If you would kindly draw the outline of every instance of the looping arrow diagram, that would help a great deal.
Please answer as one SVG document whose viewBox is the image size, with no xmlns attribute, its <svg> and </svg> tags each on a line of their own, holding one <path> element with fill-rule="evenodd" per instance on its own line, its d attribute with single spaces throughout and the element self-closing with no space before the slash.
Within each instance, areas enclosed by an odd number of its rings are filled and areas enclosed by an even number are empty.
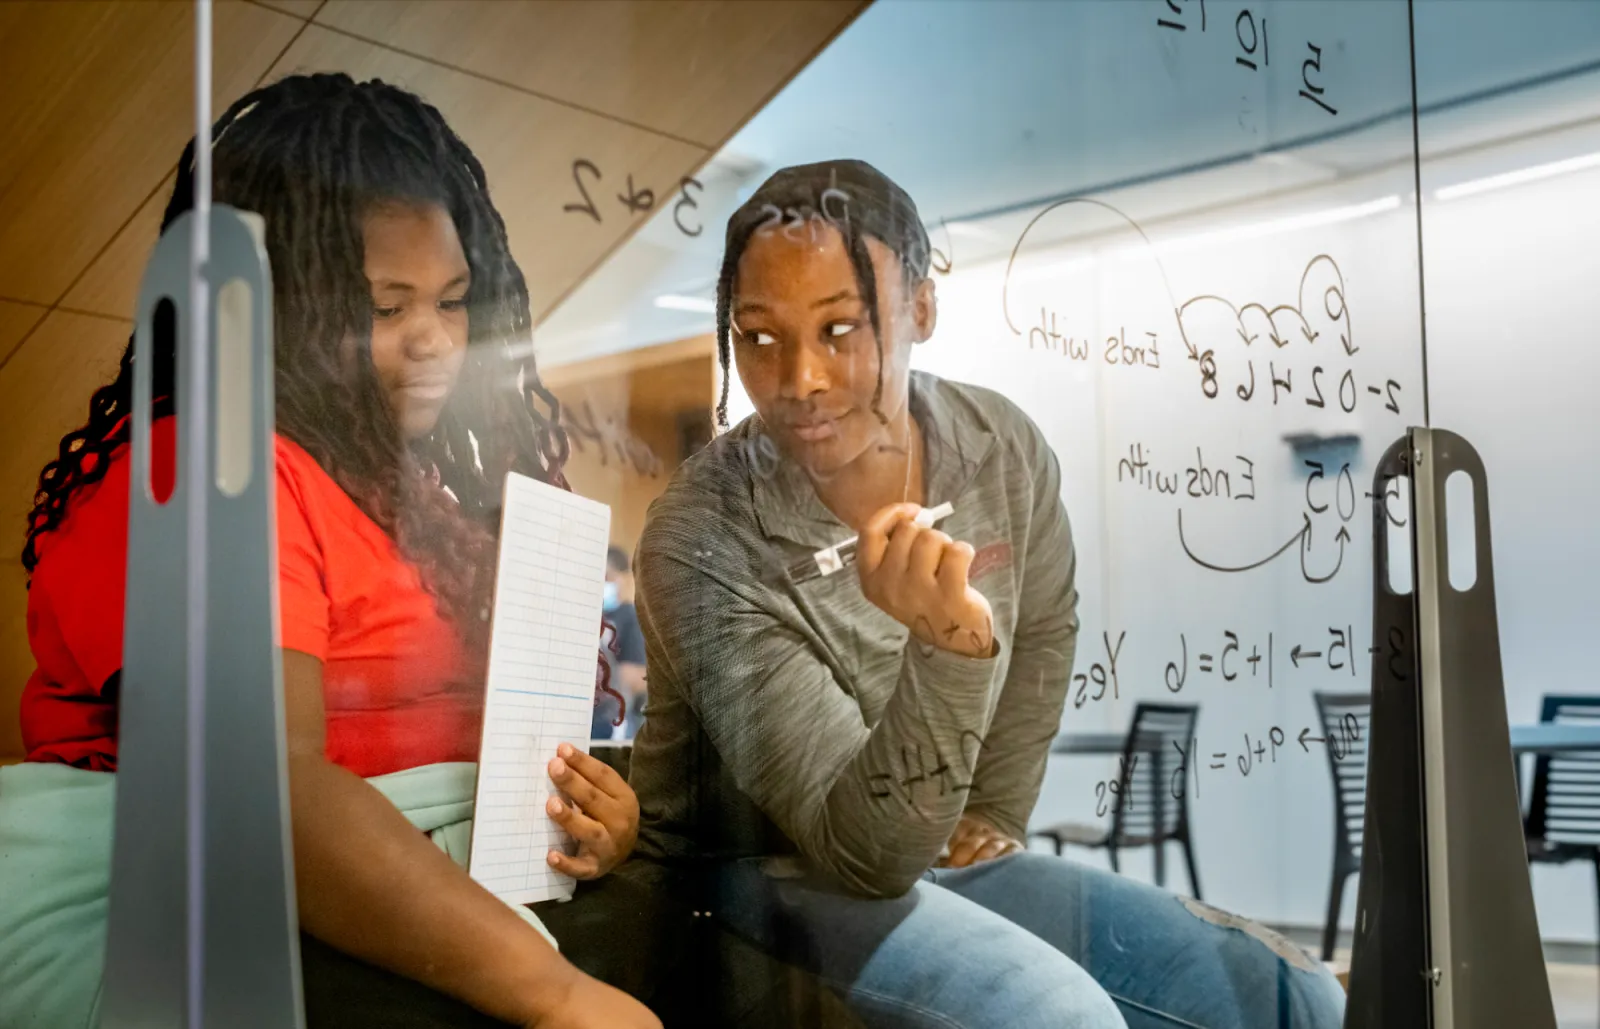
<svg viewBox="0 0 1600 1029">
<path fill-rule="evenodd" d="M 1335 537 L 1339 545 L 1338 557 L 1331 571 L 1322 576 L 1314 575 L 1308 570 L 1306 560 L 1311 540 L 1309 516 L 1307 516 L 1306 525 L 1303 531 L 1304 543 L 1301 552 L 1301 572 L 1306 581 L 1312 583 L 1325 583 L 1334 578 L 1342 567 L 1346 546 L 1351 540 L 1350 534 L 1345 526 L 1341 525 Z"/>
<path fill-rule="evenodd" d="M 1270 554 L 1262 559 L 1242 565 L 1223 565 L 1208 561 L 1197 555 L 1187 542 L 1183 527 L 1183 512 L 1181 508 L 1177 512 L 1179 542 L 1188 558 L 1195 563 L 1210 570 L 1226 573 L 1238 573 L 1252 570 L 1270 563 L 1282 555 L 1298 542 L 1300 546 L 1300 564 L 1303 578 L 1310 583 L 1325 583 L 1334 578 L 1342 568 L 1346 545 L 1352 538 L 1347 528 L 1342 525 L 1334 537 L 1339 546 L 1338 557 L 1332 569 L 1324 575 L 1312 574 L 1307 563 L 1312 537 L 1312 522 L 1309 514 L 1302 512 L 1303 522 L 1302 528 Z"/>
</svg>

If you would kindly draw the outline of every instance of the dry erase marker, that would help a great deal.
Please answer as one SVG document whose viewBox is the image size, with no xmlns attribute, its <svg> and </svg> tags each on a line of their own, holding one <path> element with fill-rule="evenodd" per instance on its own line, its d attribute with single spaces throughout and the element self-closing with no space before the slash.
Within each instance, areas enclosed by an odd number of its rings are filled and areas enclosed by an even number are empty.
<svg viewBox="0 0 1600 1029">
<path fill-rule="evenodd" d="M 854 536 L 831 547 L 816 551 L 813 555 L 796 563 L 789 568 L 790 577 L 797 583 L 830 575 L 854 563 L 859 537 Z M 924 528 L 930 527 L 953 513 L 953 503 L 945 502 L 933 508 L 921 508 L 913 520 L 915 525 Z"/>
</svg>

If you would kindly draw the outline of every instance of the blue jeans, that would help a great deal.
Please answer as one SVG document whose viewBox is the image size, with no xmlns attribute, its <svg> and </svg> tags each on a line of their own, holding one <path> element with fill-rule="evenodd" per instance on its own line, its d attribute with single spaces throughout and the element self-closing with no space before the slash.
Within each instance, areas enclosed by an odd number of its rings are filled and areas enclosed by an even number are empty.
<svg viewBox="0 0 1600 1029">
<path fill-rule="evenodd" d="M 1253 923 L 1133 880 L 1039 853 L 1021 853 L 963 869 L 933 869 L 900 899 L 874 900 L 848 895 L 783 858 L 730 863 L 720 877 L 719 916 L 736 932 L 774 956 L 818 975 L 872 1029 L 1300 1029 L 1340 1029 L 1345 996 L 1335 977 L 1287 940 Z"/>
</svg>

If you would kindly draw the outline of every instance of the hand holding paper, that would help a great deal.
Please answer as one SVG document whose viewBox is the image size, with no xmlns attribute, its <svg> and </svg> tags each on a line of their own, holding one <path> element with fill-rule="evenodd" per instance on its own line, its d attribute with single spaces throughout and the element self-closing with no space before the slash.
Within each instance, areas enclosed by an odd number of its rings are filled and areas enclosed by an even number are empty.
<svg viewBox="0 0 1600 1029">
<path fill-rule="evenodd" d="M 549 762 L 548 773 L 568 799 L 553 796 L 547 803 L 546 811 L 577 843 L 578 851 L 575 856 L 553 849 L 548 852 L 547 859 L 552 868 L 578 879 L 595 879 L 605 874 L 626 859 L 636 840 L 639 821 L 639 808 L 636 795 L 616 771 L 600 760 L 568 744 L 558 747 L 558 756 Z"/>
</svg>

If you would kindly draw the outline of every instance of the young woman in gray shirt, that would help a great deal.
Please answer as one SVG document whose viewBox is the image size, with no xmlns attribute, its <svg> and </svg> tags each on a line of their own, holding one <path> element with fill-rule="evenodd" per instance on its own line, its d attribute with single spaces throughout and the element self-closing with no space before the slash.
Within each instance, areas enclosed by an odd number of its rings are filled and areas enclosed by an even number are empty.
<svg viewBox="0 0 1600 1029">
<path fill-rule="evenodd" d="M 652 511 L 638 553 L 639 611 L 647 645 L 651 706 L 634 750 L 631 780 L 642 807 L 639 853 L 662 862 L 694 862 L 711 873 L 713 914 L 733 934 L 819 977 L 871 1026 L 1276 1029 L 1334 1029 L 1342 1022 L 1343 992 L 1325 969 L 1267 930 L 1132 880 L 1024 849 L 1022 841 L 1066 698 L 1078 624 L 1074 553 L 1055 456 L 1031 419 L 998 393 L 910 371 L 911 348 L 933 335 L 937 310 L 927 237 L 911 197 L 872 166 L 836 161 L 779 170 L 730 219 L 718 292 L 718 344 L 726 379 L 730 353 L 756 412 L 686 463 Z M 822 574 L 814 554 L 857 533 L 853 567 Z M 935 528 L 917 512 L 948 502 L 954 511 Z"/>
</svg>

